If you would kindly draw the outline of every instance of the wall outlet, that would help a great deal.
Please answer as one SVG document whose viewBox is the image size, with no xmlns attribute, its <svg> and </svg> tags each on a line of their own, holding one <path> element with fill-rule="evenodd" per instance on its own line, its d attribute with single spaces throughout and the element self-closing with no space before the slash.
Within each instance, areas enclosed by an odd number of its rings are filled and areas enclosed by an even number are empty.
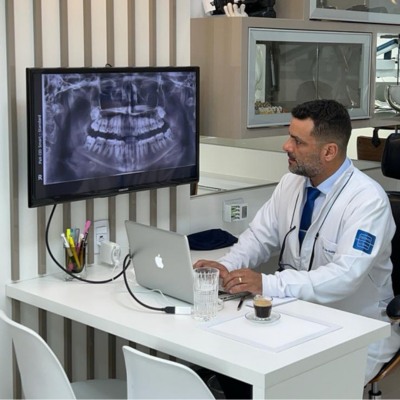
<svg viewBox="0 0 400 400">
<path fill-rule="evenodd" d="M 98 221 L 94 221 L 94 254 L 99 254 L 100 252 L 100 248 L 101 242 L 105 241 L 109 241 L 109 221 L 107 220 L 96 220 Z"/>
<path fill-rule="evenodd" d="M 247 219 L 248 204 L 244 203 L 243 199 L 234 199 L 236 200 L 223 201 L 223 220 L 226 222 L 232 222 L 239 221 Z"/>
</svg>

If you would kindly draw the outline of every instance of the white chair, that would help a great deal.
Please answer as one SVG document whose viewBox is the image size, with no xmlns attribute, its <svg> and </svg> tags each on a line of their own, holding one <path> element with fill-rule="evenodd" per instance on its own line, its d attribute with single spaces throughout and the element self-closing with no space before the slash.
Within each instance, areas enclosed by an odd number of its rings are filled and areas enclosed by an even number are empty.
<svg viewBox="0 0 400 400">
<path fill-rule="evenodd" d="M 188 367 L 179 363 L 146 354 L 128 346 L 123 346 L 123 351 L 125 362 L 127 377 L 128 399 L 215 399 L 208 387 L 194 371 Z"/>
<path fill-rule="evenodd" d="M 125 381 L 116 379 L 94 380 L 75 382 L 71 384 L 61 364 L 51 349 L 43 339 L 34 331 L 8 318 L 4 312 L 0 310 L 0 322 L 4 328 L 4 332 L 11 338 L 13 343 L 21 379 L 23 393 L 26 399 L 102 399 L 126 399 L 127 386 Z"/>
</svg>

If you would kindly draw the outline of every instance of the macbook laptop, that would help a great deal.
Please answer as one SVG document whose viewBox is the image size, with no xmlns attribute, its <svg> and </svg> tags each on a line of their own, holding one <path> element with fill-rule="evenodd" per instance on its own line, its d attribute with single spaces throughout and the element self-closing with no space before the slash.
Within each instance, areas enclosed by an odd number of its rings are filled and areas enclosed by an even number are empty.
<svg viewBox="0 0 400 400">
<path fill-rule="evenodd" d="M 138 284 L 149 289 L 156 289 L 167 295 L 187 302 L 193 304 L 193 269 L 187 237 L 184 235 L 131 221 L 125 221 L 126 228 L 130 251 L 136 278 Z"/>
<path fill-rule="evenodd" d="M 165 230 L 131 221 L 125 221 L 128 241 L 137 283 L 142 286 L 147 288 L 160 290 L 162 293 L 186 302 L 193 304 L 193 268 L 187 236 L 174 232 Z M 221 291 L 219 297 L 225 301 L 240 297 L 249 294 L 248 292 L 243 292 L 232 294 Z"/>
</svg>

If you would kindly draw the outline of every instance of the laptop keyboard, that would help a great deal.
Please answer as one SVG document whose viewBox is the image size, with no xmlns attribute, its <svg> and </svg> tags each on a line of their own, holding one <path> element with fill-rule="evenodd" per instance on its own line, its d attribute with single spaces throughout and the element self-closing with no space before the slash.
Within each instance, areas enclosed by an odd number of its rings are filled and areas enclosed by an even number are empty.
<svg viewBox="0 0 400 400">
<path fill-rule="evenodd" d="M 235 293 L 233 294 L 225 292 L 220 290 L 219 293 L 218 297 L 224 301 L 234 300 L 235 299 L 240 298 L 244 296 L 248 296 L 252 294 L 251 293 L 246 291 L 242 292 Z"/>
</svg>

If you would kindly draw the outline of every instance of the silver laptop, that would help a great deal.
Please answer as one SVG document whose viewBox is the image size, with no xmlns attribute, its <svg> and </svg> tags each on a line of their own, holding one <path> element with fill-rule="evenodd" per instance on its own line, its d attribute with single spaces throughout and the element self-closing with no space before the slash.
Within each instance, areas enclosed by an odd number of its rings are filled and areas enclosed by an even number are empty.
<svg viewBox="0 0 400 400">
<path fill-rule="evenodd" d="M 125 221 L 128 241 L 137 283 L 142 286 L 151 289 L 156 289 L 167 295 L 189 303 L 193 304 L 193 269 L 189 246 L 187 237 L 184 235 L 131 221 Z M 249 295 L 249 292 L 242 292 L 231 294 L 220 290 L 219 297 L 224 301 L 226 301 Z"/>
<path fill-rule="evenodd" d="M 156 289 L 167 295 L 184 301 L 193 304 L 193 269 L 187 237 L 177 233 L 157 228 L 131 221 L 125 221 L 126 228 L 130 251 L 135 272 L 136 279 L 139 285 L 151 289 Z"/>
</svg>

